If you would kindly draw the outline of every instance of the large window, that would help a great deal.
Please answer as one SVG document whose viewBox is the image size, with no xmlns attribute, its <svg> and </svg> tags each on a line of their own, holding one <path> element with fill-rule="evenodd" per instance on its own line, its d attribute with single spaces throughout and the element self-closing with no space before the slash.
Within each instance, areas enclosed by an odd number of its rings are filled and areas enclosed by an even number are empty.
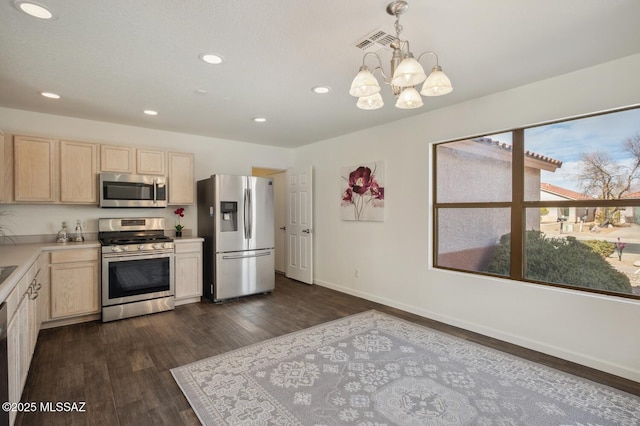
<svg viewBox="0 0 640 426">
<path fill-rule="evenodd" d="M 434 263 L 436 267 L 498 276 L 582 290 L 640 299 L 640 107 L 572 120 L 519 129 L 504 133 L 442 143 L 434 145 Z"/>
</svg>

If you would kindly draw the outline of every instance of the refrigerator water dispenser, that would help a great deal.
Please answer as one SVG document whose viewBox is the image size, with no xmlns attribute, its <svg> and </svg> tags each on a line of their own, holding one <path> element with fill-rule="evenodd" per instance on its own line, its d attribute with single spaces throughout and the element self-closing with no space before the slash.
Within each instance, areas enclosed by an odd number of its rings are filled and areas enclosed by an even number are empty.
<svg viewBox="0 0 640 426">
<path fill-rule="evenodd" d="M 220 228 L 221 232 L 234 232 L 238 230 L 237 221 L 237 202 L 221 201 L 220 204 Z"/>
</svg>

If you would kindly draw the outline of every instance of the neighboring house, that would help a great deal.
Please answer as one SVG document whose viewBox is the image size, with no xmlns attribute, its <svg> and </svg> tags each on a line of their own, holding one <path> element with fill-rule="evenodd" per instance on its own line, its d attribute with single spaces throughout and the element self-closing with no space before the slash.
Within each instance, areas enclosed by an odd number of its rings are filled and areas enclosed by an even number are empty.
<svg viewBox="0 0 640 426">
<path fill-rule="evenodd" d="M 627 207 L 620 211 L 620 221 L 623 223 L 638 223 L 638 218 L 640 218 L 640 208 L 636 207 Z M 640 190 L 635 192 L 629 193 L 624 195 L 623 198 L 630 199 L 636 199 L 640 198 Z"/>
<path fill-rule="evenodd" d="M 548 214 L 541 217 L 541 223 L 557 222 L 560 218 L 568 223 L 591 222 L 595 221 L 598 209 L 593 207 L 589 208 L 569 207 L 571 208 L 549 208 Z M 541 183 L 540 190 L 540 201 L 548 200 L 552 201 L 559 200 L 593 200 L 594 198 L 588 195 L 546 183 Z M 633 207 L 627 207 L 619 210 L 619 223 L 636 223 L 636 219 L 640 213 L 640 209 Z M 621 199 L 636 199 L 640 198 L 640 191 L 623 195 Z"/>
<path fill-rule="evenodd" d="M 484 137 L 441 144 L 437 148 L 438 203 L 459 202 L 479 202 L 486 203 L 511 200 L 511 177 L 512 145 Z M 450 218 L 439 218 L 439 232 L 444 235 L 460 237 L 438 241 L 438 265 L 472 270 L 483 270 L 501 236 L 510 232 L 510 217 L 508 211 L 488 211 L 484 209 L 456 209 Z M 540 199 L 540 170 L 554 172 L 563 165 L 561 161 L 526 150 L 525 155 L 525 195 L 528 200 L 536 201 Z M 540 229 L 540 214 L 527 214 L 527 229 Z M 461 192 L 460 181 L 466 182 Z"/>
<path fill-rule="evenodd" d="M 548 208 L 548 214 L 541 217 L 541 222 L 555 222 L 562 220 L 569 223 L 590 222 L 594 221 L 595 217 L 596 208 L 587 208 L 569 207 L 567 208 Z M 547 183 L 540 183 L 540 201 L 575 200 L 593 200 L 591 196 L 564 188 Z"/>
</svg>

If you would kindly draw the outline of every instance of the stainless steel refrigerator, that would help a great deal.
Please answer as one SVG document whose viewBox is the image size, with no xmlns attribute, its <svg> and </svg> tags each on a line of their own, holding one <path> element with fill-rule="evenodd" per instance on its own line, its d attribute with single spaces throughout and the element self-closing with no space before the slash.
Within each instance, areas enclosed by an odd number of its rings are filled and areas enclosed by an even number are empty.
<svg viewBox="0 0 640 426">
<path fill-rule="evenodd" d="M 198 222 L 198 235 L 204 239 L 203 254 L 203 275 L 204 295 L 216 302 L 247 295 L 270 292 L 275 286 L 274 251 L 274 192 L 272 179 L 249 176 L 215 175 L 197 182 Z"/>
</svg>

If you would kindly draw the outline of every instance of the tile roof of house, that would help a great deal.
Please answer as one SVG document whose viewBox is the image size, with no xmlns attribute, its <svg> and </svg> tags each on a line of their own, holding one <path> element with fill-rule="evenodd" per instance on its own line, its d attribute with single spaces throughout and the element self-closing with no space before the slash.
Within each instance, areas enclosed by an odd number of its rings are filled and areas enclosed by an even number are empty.
<svg viewBox="0 0 640 426">
<path fill-rule="evenodd" d="M 574 200 L 578 200 L 593 199 L 591 196 L 564 188 L 553 185 L 546 183 L 541 183 L 539 188 L 543 191 L 557 195 L 569 199 Z"/>
<path fill-rule="evenodd" d="M 512 152 L 512 145 L 503 142 L 497 141 L 487 137 L 481 137 L 472 139 L 473 141 L 487 145 L 493 146 Z M 556 159 L 532 152 L 533 151 L 525 151 L 525 156 L 552 164 L 558 168 L 562 167 L 562 161 Z"/>
</svg>

